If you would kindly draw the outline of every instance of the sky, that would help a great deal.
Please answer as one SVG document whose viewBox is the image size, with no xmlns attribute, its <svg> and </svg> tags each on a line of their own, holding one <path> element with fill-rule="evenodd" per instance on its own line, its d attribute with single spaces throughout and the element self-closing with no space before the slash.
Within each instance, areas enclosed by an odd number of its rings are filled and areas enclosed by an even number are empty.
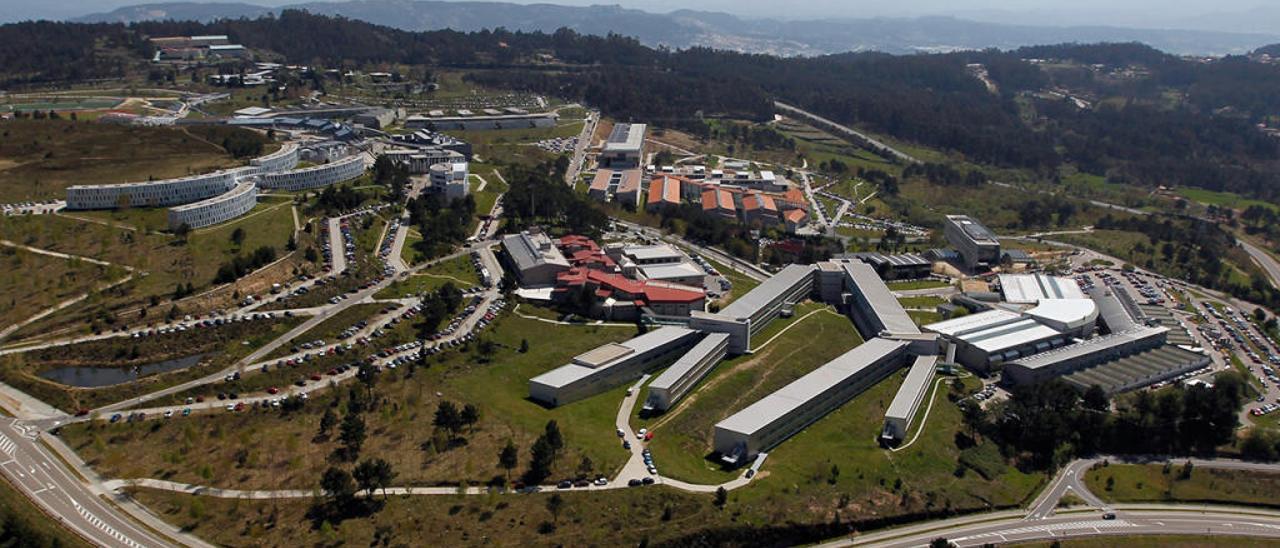
<svg viewBox="0 0 1280 548">
<path fill-rule="evenodd" d="M 1156 28 L 1196 28 L 1208 30 L 1271 32 L 1280 27 L 1280 2 L 1269 0 L 1047 0 L 899 0 L 891 3 L 880 0 L 656 0 L 536 0 L 540 2 L 571 5 L 614 4 L 655 12 L 688 9 L 726 12 L 741 16 L 796 19 L 842 17 L 902 17 L 946 15 L 986 21 L 1020 24 L 1051 25 L 1099 25 Z M 165 1 L 161 0 L 0 0 L 0 20 L 31 18 L 64 18 L 106 11 L 122 6 Z M 306 0 L 222 0 L 274 6 L 301 2 Z M 535 0 L 510 0 L 521 3 L 531 3 Z"/>
</svg>

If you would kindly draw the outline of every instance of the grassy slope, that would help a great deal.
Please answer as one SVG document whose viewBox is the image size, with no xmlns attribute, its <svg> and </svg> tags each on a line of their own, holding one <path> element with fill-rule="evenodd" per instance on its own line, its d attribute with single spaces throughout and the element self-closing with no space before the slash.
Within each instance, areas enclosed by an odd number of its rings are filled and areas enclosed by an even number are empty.
<svg viewBox="0 0 1280 548">
<path fill-rule="evenodd" d="M 121 279 L 125 274 L 123 269 L 103 266 L 77 260 L 68 260 L 5 247 L 0 249 L 0 326 L 7 326 L 24 320 L 46 308 L 83 293 L 101 283 Z"/>
<path fill-rule="evenodd" d="M 76 184 L 105 184 L 177 177 L 240 165 L 220 147 L 178 129 L 134 127 L 83 122 L 39 120 L 13 120 L 0 126 L 0 202 L 63 198 L 65 187 Z"/>
<path fill-rule="evenodd" d="M 491 363 L 482 363 L 475 351 L 446 353 L 429 359 L 429 368 L 419 368 L 413 379 L 404 379 L 402 372 L 385 375 L 377 391 L 388 403 L 367 416 L 369 437 L 362 455 L 387 458 L 399 473 L 398 484 L 426 484 L 464 480 L 484 483 L 497 474 L 496 461 L 497 450 L 511 438 L 520 449 L 521 472 L 528 459 L 528 449 L 548 420 L 557 420 L 568 447 L 558 462 L 557 477 L 573 473 L 583 456 L 589 456 L 599 472 L 610 473 L 626 459 L 611 432 L 622 388 L 550 411 L 526 399 L 528 378 L 567 362 L 572 356 L 603 343 L 633 337 L 632 329 L 593 327 L 550 328 L 542 322 L 506 316 L 483 336 L 501 345 Z M 156 424 L 77 425 L 62 430 L 69 444 L 108 477 L 157 477 L 229 487 L 310 488 L 328 464 L 334 441 L 314 441 L 320 417 L 333 396 L 328 392 L 315 396 L 304 411 L 286 417 L 275 413 L 245 415 L 215 414 Z M 431 420 L 440 397 L 459 404 L 472 403 L 479 407 L 482 416 L 467 444 L 438 454 L 421 446 L 432 437 Z M 242 446 L 250 452 L 247 466 L 237 466 L 234 455 Z M 522 339 L 530 341 L 530 351 L 523 355 L 516 351 Z"/>
</svg>

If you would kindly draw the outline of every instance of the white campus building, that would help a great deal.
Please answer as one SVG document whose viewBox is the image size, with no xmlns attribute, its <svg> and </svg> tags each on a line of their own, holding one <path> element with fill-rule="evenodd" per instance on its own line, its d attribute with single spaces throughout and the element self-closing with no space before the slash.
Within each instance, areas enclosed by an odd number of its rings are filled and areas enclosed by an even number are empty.
<svg viewBox="0 0 1280 548">
<path fill-rule="evenodd" d="M 257 187 L 251 180 L 239 183 L 229 192 L 200 201 L 171 208 L 168 213 L 169 227 L 174 230 L 185 224 L 190 228 L 198 228 L 218 224 L 235 218 L 246 213 L 255 207 L 257 199 Z"/>
<path fill-rule="evenodd" d="M 356 178 L 363 174 L 365 170 L 364 158 L 360 155 L 355 155 L 330 163 L 305 168 L 277 173 L 270 173 L 259 175 L 258 183 L 262 188 L 295 191 L 326 186 Z"/>
<path fill-rule="evenodd" d="M 430 166 L 429 173 L 430 191 L 434 193 L 440 193 L 444 195 L 446 202 L 464 198 L 469 192 L 468 178 L 469 174 L 468 164 L 465 160 L 445 163 L 438 163 Z"/>
<path fill-rule="evenodd" d="M 225 170 L 212 173 L 174 179 L 105 185 L 78 185 L 67 188 L 67 210 L 114 209 L 121 207 L 165 207 L 198 201 L 227 192 L 236 185 L 238 171 Z"/>
</svg>

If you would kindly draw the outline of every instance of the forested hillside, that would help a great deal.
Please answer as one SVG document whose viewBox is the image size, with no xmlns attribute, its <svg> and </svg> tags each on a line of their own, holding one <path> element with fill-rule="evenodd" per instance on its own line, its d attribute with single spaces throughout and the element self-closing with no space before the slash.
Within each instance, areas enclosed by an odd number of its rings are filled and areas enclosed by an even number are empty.
<svg viewBox="0 0 1280 548">
<path fill-rule="evenodd" d="M 998 51 L 903 56 L 863 53 L 804 58 L 782 58 L 697 48 L 677 51 L 648 48 L 631 38 L 586 36 L 565 29 L 552 34 L 508 32 L 408 32 L 357 21 L 287 10 L 278 17 L 213 22 L 151 22 L 131 26 L 28 23 L 0 27 L 0 66 L 5 67 L 2 84 L 111 76 L 125 70 L 116 57 L 104 57 L 94 44 L 113 44 L 146 58 L 144 35 L 224 34 L 252 48 L 277 53 L 294 62 L 352 68 L 381 62 L 469 69 L 471 80 L 491 86 L 521 89 L 582 100 L 616 118 L 705 132 L 701 117 L 724 116 L 766 121 L 773 113 L 771 100 L 781 99 L 845 123 L 952 153 L 974 163 L 1023 169 L 1047 179 L 1056 178 L 1060 164 L 1072 163 L 1085 172 L 1135 184 L 1189 186 L 1232 191 L 1271 200 L 1280 199 L 1280 152 L 1275 141 L 1254 127 L 1280 117 L 1280 67 L 1233 57 L 1209 62 L 1175 57 L 1138 44 L 1058 45 Z M 993 88 L 974 75 L 974 66 L 985 68 Z"/>
</svg>

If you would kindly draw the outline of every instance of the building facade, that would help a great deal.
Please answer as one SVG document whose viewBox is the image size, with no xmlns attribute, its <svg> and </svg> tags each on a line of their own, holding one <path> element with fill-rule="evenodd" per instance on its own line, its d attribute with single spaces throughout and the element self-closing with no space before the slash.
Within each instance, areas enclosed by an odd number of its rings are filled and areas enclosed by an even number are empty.
<svg viewBox="0 0 1280 548">
<path fill-rule="evenodd" d="M 193 229 L 218 224 L 238 217 L 252 210 L 257 202 L 257 185 L 250 181 L 239 182 L 230 192 L 200 201 L 170 208 L 168 212 L 168 222 L 171 230 L 175 230 L 184 225 Z"/>
<path fill-rule="evenodd" d="M 263 174 L 259 176 L 259 185 L 264 188 L 288 191 L 296 191 L 327 186 L 356 178 L 362 175 L 365 170 L 364 158 L 360 155 L 354 155 L 331 163 L 284 172 Z"/>
<path fill-rule="evenodd" d="M 228 192 L 237 184 L 237 171 L 225 170 L 212 173 L 174 179 L 119 184 L 97 185 L 78 185 L 67 188 L 67 210 L 113 209 L 123 207 L 165 207 L 199 201 Z"/>
</svg>

